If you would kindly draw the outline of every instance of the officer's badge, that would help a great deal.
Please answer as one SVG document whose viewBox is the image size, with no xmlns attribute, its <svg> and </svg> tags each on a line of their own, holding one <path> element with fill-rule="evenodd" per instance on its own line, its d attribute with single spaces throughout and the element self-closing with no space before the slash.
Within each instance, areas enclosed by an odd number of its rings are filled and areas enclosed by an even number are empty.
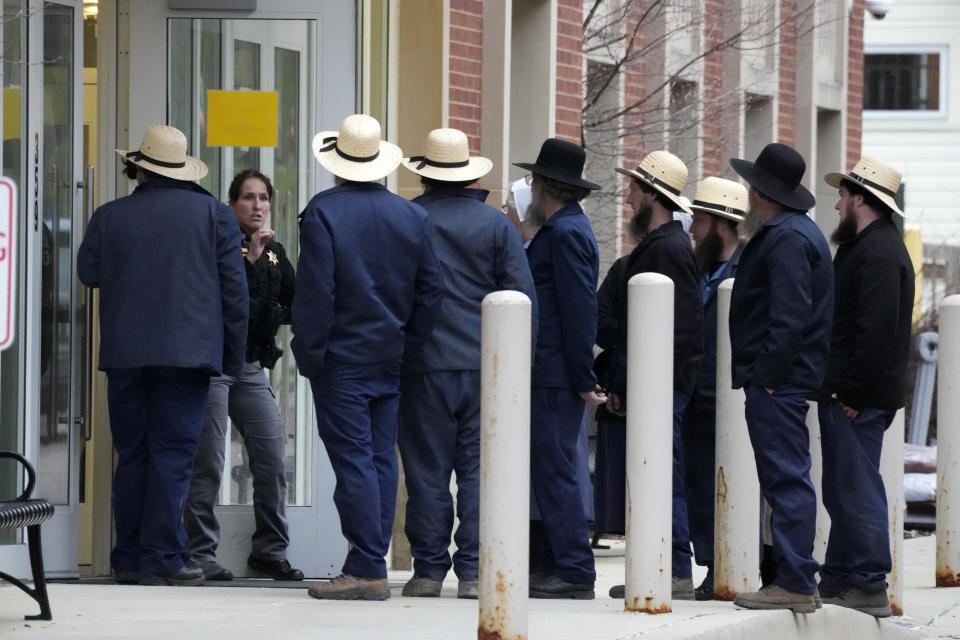
<svg viewBox="0 0 960 640">
<path fill-rule="evenodd" d="M 279 263 L 277 255 L 271 250 L 269 250 L 265 253 L 267 253 L 268 260 L 271 264 L 276 265 L 280 264 Z"/>
</svg>

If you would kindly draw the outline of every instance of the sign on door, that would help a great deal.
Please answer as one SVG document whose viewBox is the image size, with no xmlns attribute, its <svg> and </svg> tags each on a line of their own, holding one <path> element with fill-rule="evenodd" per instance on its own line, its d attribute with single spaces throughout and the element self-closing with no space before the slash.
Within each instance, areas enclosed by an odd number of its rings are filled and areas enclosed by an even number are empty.
<svg viewBox="0 0 960 640">
<path fill-rule="evenodd" d="M 16 186 L 10 179 L 0 177 L 0 351 L 8 348 L 13 341 L 16 312 L 15 305 L 16 298 L 15 293 L 16 275 L 15 270 L 16 258 L 15 254 L 16 240 Z"/>
</svg>

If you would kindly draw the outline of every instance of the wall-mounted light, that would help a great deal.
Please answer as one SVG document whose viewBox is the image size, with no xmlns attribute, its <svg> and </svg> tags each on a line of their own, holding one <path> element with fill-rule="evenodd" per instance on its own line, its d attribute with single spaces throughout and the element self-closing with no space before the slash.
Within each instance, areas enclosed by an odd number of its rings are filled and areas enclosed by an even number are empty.
<svg viewBox="0 0 960 640">
<path fill-rule="evenodd" d="M 866 0 L 866 8 L 875 19 L 883 19 L 889 11 L 893 8 L 894 0 Z"/>
</svg>

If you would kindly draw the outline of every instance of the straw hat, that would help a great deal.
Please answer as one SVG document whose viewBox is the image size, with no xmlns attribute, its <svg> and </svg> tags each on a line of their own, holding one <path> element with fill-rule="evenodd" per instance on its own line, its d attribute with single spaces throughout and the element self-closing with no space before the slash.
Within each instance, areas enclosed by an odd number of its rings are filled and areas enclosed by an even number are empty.
<svg viewBox="0 0 960 640">
<path fill-rule="evenodd" d="M 824 178 L 827 183 L 838 189 L 844 181 L 856 183 L 873 194 L 886 206 L 893 212 L 905 217 L 904 213 L 900 210 L 895 201 L 895 196 L 899 188 L 902 176 L 897 170 L 869 156 L 863 156 L 848 174 L 838 173 L 829 173 Z"/>
<path fill-rule="evenodd" d="M 208 172 L 206 164 L 200 160 L 186 154 L 187 140 L 184 134 L 176 128 L 168 125 L 153 125 L 146 130 L 139 149 L 135 151 L 115 149 L 125 162 L 132 163 L 157 174 L 178 180 L 193 181 L 203 178 Z"/>
<path fill-rule="evenodd" d="M 680 199 L 680 195 L 686 183 L 688 172 L 686 165 L 676 156 L 666 150 L 658 150 L 649 153 L 635 170 L 616 168 L 617 172 L 640 180 L 665 196 L 677 206 L 677 210 L 690 213 L 688 206 Z"/>
<path fill-rule="evenodd" d="M 451 128 L 433 129 L 427 136 L 424 155 L 403 159 L 404 166 L 416 174 L 432 179 L 450 182 L 463 182 L 475 180 L 487 174 L 492 168 L 492 161 L 483 157 L 470 157 L 468 139 L 462 131 Z"/>
<path fill-rule="evenodd" d="M 344 119 L 338 131 L 322 131 L 316 134 L 312 142 L 312 149 L 315 157 L 322 166 L 335 175 L 346 180 L 360 182 L 369 182 L 378 181 L 394 171 L 402 160 L 402 152 L 399 147 L 391 143 L 381 140 L 381 127 L 377 120 L 367 115 L 353 114 Z"/>
<path fill-rule="evenodd" d="M 815 206 L 815 198 L 801 183 L 806 167 L 805 159 L 794 149 L 781 143 L 769 143 L 760 153 L 755 162 L 734 158 L 729 161 L 732 168 L 749 184 L 759 191 L 780 204 L 799 210 L 807 210 Z"/>
<path fill-rule="evenodd" d="M 748 196 L 747 189 L 737 182 L 716 177 L 707 177 L 699 185 L 690 208 L 695 211 L 700 211 L 726 218 L 737 222 L 744 221 L 748 204 Z"/>
</svg>

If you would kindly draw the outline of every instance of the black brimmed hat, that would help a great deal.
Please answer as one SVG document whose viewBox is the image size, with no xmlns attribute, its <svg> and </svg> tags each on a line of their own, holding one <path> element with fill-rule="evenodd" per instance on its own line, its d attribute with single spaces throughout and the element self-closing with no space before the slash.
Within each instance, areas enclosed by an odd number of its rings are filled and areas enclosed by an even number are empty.
<svg viewBox="0 0 960 640">
<path fill-rule="evenodd" d="M 539 154 L 535 163 L 512 163 L 516 166 L 527 170 L 535 174 L 566 184 L 591 190 L 601 189 L 600 185 L 585 180 L 581 177 L 585 161 L 585 153 L 582 147 L 567 141 L 549 137 L 542 145 Z"/>
<path fill-rule="evenodd" d="M 807 210 L 815 206 L 815 198 L 801 182 L 807 166 L 803 158 L 795 149 L 780 143 L 770 143 L 761 151 L 755 162 L 734 158 L 730 160 L 730 165 L 746 182 L 769 198 L 783 205 L 800 210 Z"/>
</svg>

